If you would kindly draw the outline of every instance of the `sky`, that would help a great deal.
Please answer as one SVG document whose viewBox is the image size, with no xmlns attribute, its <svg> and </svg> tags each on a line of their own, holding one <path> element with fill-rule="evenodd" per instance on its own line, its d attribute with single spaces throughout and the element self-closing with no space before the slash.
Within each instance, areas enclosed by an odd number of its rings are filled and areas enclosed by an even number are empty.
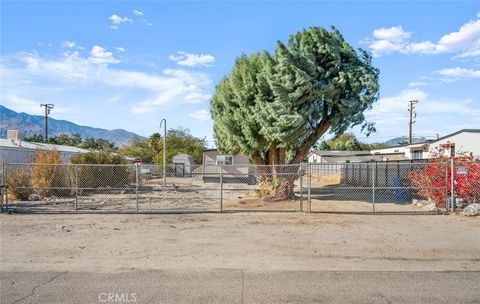
<svg viewBox="0 0 480 304">
<path fill-rule="evenodd" d="M 53 103 L 52 118 L 69 120 L 78 124 L 109 129 L 124 129 L 146 136 L 159 131 L 160 120 L 166 117 L 169 127 L 187 127 L 193 135 L 207 138 L 210 146 L 215 146 L 209 108 L 209 102 L 216 84 L 228 74 L 238 56 L 264 50 L 273 51 L 277 40 L 286 42 L 289 36 L 302 29 L 314 26 L 326 27 L 335 26 L 352 46 L 370 51 L 374 57 L 373 64 L 380 69 L 380 98 L 370 111 L 366 112 L 367 119 L 376 123 L 377 132 L 367 138 L 357 126 L 351 130 L 364 142 L 380 142 L 408 134 L 408 100 L 418 99 L 413 135 L 434 138 L 465 128 L 480 128 L 480 3 L 476 1 L 435 2 L 325 1 L 291 2 L 175 1 L 144 1 L 138 2 L 90 1 L 82 2 L 52 1 L 1 1 L 0 104 L 19 112 L 42 114 L 40 103 Z"/>
</svg>

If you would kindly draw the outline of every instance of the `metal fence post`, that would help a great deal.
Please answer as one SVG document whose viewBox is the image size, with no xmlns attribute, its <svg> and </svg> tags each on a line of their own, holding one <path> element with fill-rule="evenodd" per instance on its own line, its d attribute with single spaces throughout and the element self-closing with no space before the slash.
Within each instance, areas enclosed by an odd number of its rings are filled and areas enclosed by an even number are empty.
<svg viewBox="0 0 480 304">
<path fill-rule="evenodd" d="M 139 210 L 139 169 L 139 164 L 137 163 L 135 164 L 136 178 L 136 186 L 135 190 L 136 198 L 136 211 L 138 214 Z"/>
<path fill-rule="evenodd" d="M 4 175 L 5 181 L 5 211 L 8 212 L 8 188 L 9 190 L 8 183 L 8 167 L 7 169 L 8 163 L 6 167 L 5 166 L 5 171 Z"/>
<path fill-rule="evenodd" d="M 223 212 L 223 165 L 220 165 L 220 212 Z"/>
<path fill-rule="evenodd" d="M 2 184 L 0 190 L 1 199 L 0 201 L 1 203 L 0 208 L 0 212 L 4 213 L 3 212 L 4 206 L 4 192 L 6 192 L 6 188 L 5 171 L 5 162 L 2 162 L 1 178 L 1 182 Z"/>
<path fill-rule="evenodd" d="M 312 170 L 312 166 L 313 165 L 309 164 L 308 182 L 308 209 L 310 214 L 312 209 L 311 206 L 311 188 Z"/>
<path fill-rule="evenodd" d="M 78 209 L 78 164 L 76 164 L 74 168 L 75 168 L 75 200 L 74 209 L 76 213 Z"/>
<path fill-rule="evenodd" d="M 448 162 L 445 162 L 445 208 L 446 210 L 445 214 L 449 214 L 449 210 L 448 193 Z"/>
<path fill-rule="evenodd" d="M 372 170 L 372 175 L 373 173 L 372 180 L 372 203 L 373 213 L 375 213 L 375 189 L 376 171 L 376 163 L 373 163 L 374 168 Z"/>
<path fill-rule="evenodd" d="M 303 183 L 304 169 L 302 165 L 300 172 L 300 212 L 303 212 Z"/>
<path fill-rule="evenodd" d="M 452 156 L 451 161 L 451 210 L 452 214 L 454 212 L 455 198 L 455 190 L 454 188 L 455 184 L 454 174 L 455 170 L 454 165 L 455 167 L 454 159 Z"/>
</svg>

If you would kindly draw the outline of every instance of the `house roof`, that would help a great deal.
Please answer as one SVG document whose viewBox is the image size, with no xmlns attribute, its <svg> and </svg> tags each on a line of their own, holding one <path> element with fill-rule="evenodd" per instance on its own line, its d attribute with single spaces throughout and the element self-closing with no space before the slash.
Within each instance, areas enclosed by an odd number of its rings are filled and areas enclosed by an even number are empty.
<svg viewBox="0 0 480 304">
<path fill-rule="evenodd" d="M 319 156 L 352 156 L 369 155 L 371 154 L 370 151 L 339 151 L 321 150 L 313 150 L 315 151 L 311 151 L 309 155 L 314 154 L 318 155 Z"/>
<path fill-rule="evenodd" d="M 50 144 L 42 143 L 29 142 L 21 140 L 13 140 L 0 138 L 0 148 L 17 149 L 22 149 L 43 150 L 47 150 L 72 153 L 84 153 L 89 152 L 88 150 L 76 147 L 61 145 Z"/>
<path fill-rule="evenodd" d="M 432 143 L 448 138 L 456 135 L 462 133 L 480 133 L 480 129 L 462 129 L 460 130 L 455 132 L 441 137 L 437 139 L 430 141 L 430 143 Z"/>
</svg>

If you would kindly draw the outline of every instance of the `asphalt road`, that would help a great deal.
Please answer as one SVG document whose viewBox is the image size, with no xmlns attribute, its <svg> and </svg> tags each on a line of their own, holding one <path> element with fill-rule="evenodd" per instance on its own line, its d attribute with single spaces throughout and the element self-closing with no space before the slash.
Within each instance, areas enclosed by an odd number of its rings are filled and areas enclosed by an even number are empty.
<svg viewBox="0 0 480 304">
<path fill-rule="evenodd" d="M 132 271 L 121 273 L 2 272 L 0 278 L 1 303 L 187 303 L 437 303 L 480 303 L 480 272 L 347 272 L 315 271 L 259 272 L 231 269 L 222 269 L 211 271 L 176 271 L 172 270 Z"/>
</svg>

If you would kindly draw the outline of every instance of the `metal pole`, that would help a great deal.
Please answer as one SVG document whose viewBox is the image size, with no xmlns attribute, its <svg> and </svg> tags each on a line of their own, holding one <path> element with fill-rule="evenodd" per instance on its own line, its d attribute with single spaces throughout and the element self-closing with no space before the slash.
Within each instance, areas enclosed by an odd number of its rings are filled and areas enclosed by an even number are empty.
<svg viewBox="0 0 480 304">
<path fill-rule="evenodd" d="M 302 166 L 300 173 L 301 174 L 300 177 L 300 199 L 301 197 L 300 202 L 300 212 L 303 212 L 303 181 L 304 171 Z"/>
<path fill-rule="evenodd" d="M 5 192 L 5 211 L 8 212 L 8 187 L 9 189 L 8 184 L 8 170 L 9 169 L 5 168 L 5 176 L 4 174 L 5 180 L 5 185 L 6 183 Z M 8 164 L 7 165 L 8 167 Z"/>
<path fill-rule="evenodd" d="M 74 209 L 76 213 L 78 209 L 78 165 L 75 165 L 75 196 L 75 200 Z"/>
<path fill-rule="evenodd" d="M 448 195 L 448 162 L 446 162 L 445 165 L 445 201 L 445 206 L 446 210 L 445 214 L 449 214 L 449 210 Z"/>
<path fill-rule="evenodd" d="M 220 212 L 223 212 L 223 165 L 220 165 Z"/>
<path fill-rule="evenodd" d="M 312 213 L 312 165 L 310 164 L 308 164 L 308 212 L 311 213 Z"/>
<path fill-rule="evenodd" d="M 373 173 L 372 180 L 372 203 L 373 213 L 375 213 L 375 183 L 376 175 L 375 177 L 376 167 L 376 163 L 373 164 L 374 168 L 372 170 L 372 175 Z"/>
<path fill-rule="evenodd" d="M 454 170 L 455 172 L 454 164 L 455 166 L 453 156 L 451 159 L 451 210 L 452 214 L 454 212 L 455 198 L 455 192 L 454 185 L 455 187 Z"/>
<path fill-rule="evenodd" d="M 167 122 L 165 118 L 161 120 L 160 127 L 161 128 L 163 122 L 164 124 L 164 132 L 163 149 L 163 171 L 164 187 L 166 187 L 166 145 L 167 127 Z"/>
<path fill-rule="evenodd" d="M 2 170 L 1 174 L 2 174 L 0 194 L 1 195 L 1 199 L 0 212 L 4 213 L 3 212 L 4 206 L 3 208 L 4 202 L 4 193 L 6 190 L 5 170 L 5 164 L 6 163 L 2 162 Z"/>
<path fill-rule="evenodd" d="M 135 164 L 136 172 L 136 191 L 135 189 L 136 197 L 136 211 L 138 214 L 139 210 L 139 171 L 139 167 L 138 163 Z"/>
</svg>

